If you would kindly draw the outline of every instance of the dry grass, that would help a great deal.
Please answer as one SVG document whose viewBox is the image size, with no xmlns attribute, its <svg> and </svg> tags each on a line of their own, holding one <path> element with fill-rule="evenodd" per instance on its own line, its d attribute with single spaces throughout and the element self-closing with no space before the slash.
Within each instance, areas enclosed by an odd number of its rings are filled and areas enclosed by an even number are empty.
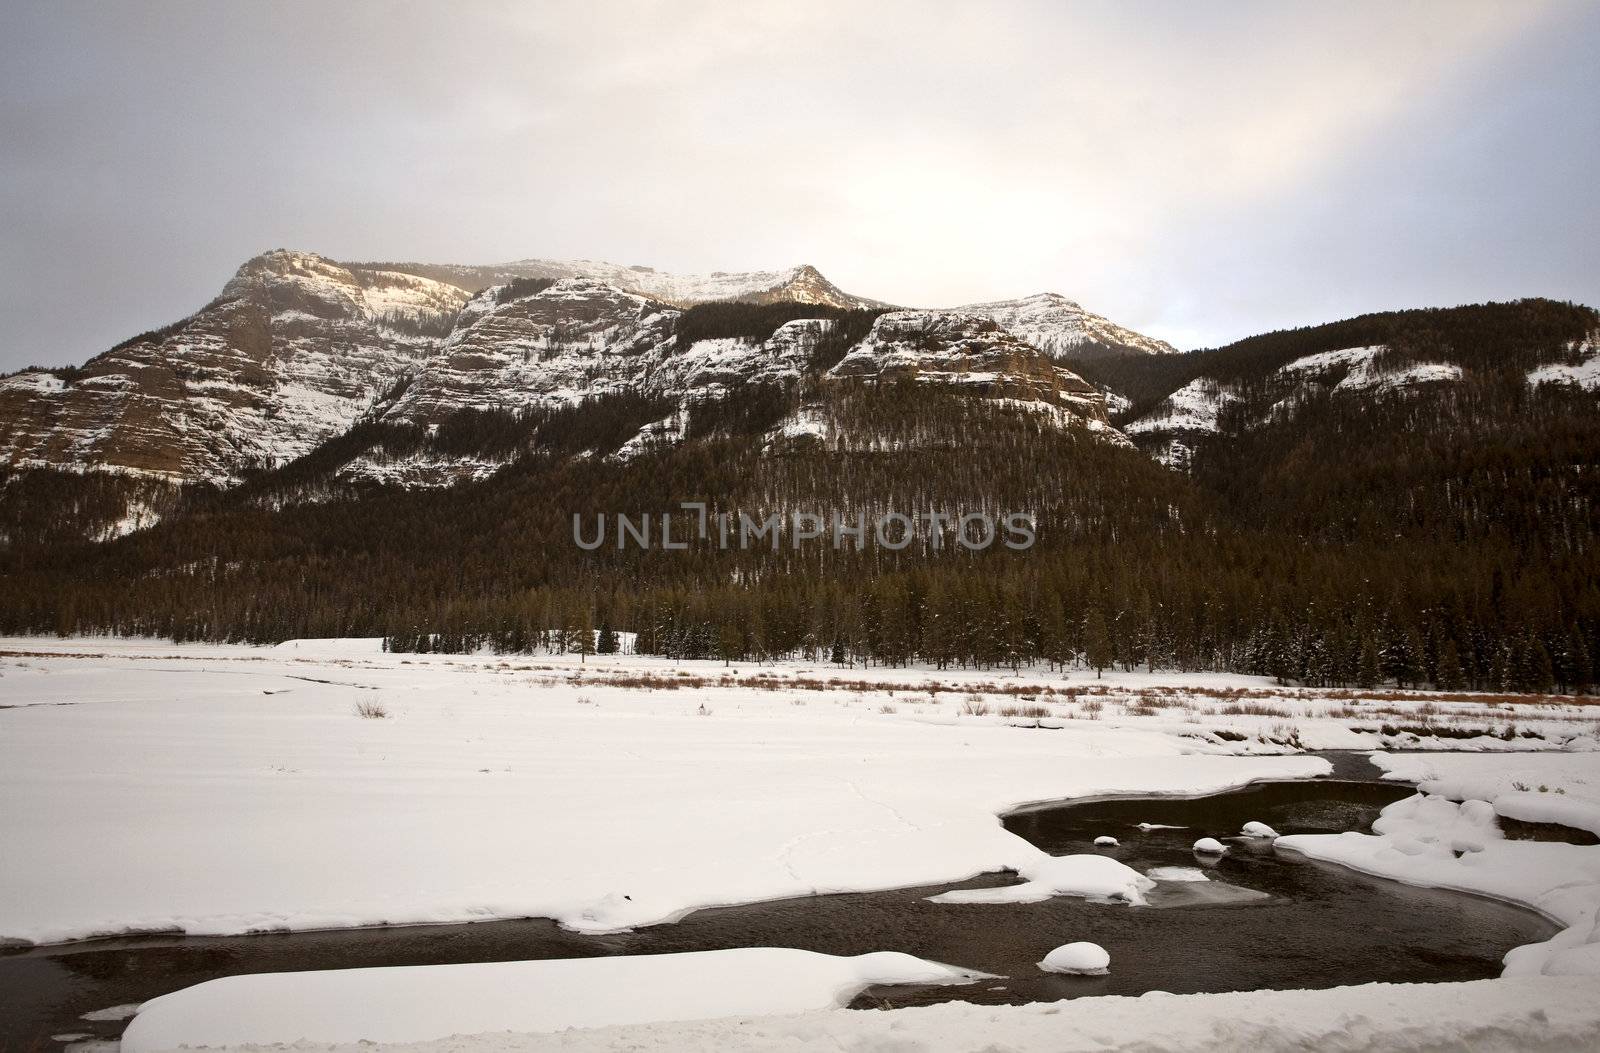
<svg viewBox="0 0 1600 1053">
<path fill-rule="evenodd" d="M 998 712 L 1002 717 L 1039 719 L 1053 716 L 1053 712 L 1046 706 L 1035 704 L 1024 705 L 1013 703 L 1007 703 L 1000 706 Z"/>
<path fill-rule="evenodd" d="M 381 702 L 373 701 L 361 701 L 354 704 L 354 712 L 360 717 L 366 719 L 383 719 L 389 716 L 388 712 Z"/>
<path fill-rule="evenodd" d="M 1223 708 L 1221 712 L 1225 715 L 1269 717 L 1276 718 L 1291 718 L 1297 716 L 1294 712 L 1284 707 L 1254 702 L 1233 703 Z"/>
</svg>

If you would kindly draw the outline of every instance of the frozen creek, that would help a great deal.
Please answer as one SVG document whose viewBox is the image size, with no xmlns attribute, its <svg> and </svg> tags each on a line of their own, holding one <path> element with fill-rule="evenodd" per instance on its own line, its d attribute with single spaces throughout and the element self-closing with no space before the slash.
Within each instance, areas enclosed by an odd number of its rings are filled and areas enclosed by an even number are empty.
<svg viewBox="0 0 1600 1053">
<path fill-rule="evenodd" d="M 916 1005 L 955 1000 L 1010 1004 L 1094 995 L 1241 991 L 1366 983 L 1468 980 L 1496 977 L 1508 949 L 1548 938 L 1557 928 L 1529 910 L 1461 893 L 1412 887 L 1274 851 L 1269 842 L 1229 839 L 1225 857 L 1198 859 L 1189 846 L 1202 834 L 1228 838 L 1250 820 L 1265 822 L 1285 834 L 1366 830 L 1383 806 L 1411 794 L 1410 787 L 1347 778 L 1378 774 L 1362 761 L 1335 764 L 1341 779 L 1267 783 L 1203 797 L 1092 800 L 1013 813 L 1005 826 L 1050 854 L 1104 853 L 1144 873 L 1173 874 L 1149 893 L 1150 906 L 1137 908 L 1062 897 L 1034 903 L 933 903 L 928 897 L 951 889 L 1011 885 L 1015 875 L 995 874 L 957 885 L 807 897 L 696 912 L 675 923 L 598 936 L 571 932 L 543 920 L 305 932 L 232 937 L 143 937 L 34 948 L 0 955 L 0 988 L 8 1009 L 0 1023 L 0 1047 L 49 1048 L 52 1034 L 116 1036 L 124 1021 L 82 1021 L 82 1014 L 149 998 L 221 976 L 243 973 L 665 953 L 756 946 L 799 948 L 843 956 L 888 948 L 999 975 L 1001 979 L 963 986 L 898 986 L 867 989 L 855 1002 L 857 1008 Z M 1113 967 L 1107 976 L 1051 975 L 1034 965 L 1051 947 L 1083 939 L 1109 949 Z M 1116 847 L 1095 848 L 1096 836 L 1116 836 Z M 1510 836 L 1554 836 L 1532 826 Z M 1190 881 L 1197 869 L 1210 880 Z"/>
</svg>

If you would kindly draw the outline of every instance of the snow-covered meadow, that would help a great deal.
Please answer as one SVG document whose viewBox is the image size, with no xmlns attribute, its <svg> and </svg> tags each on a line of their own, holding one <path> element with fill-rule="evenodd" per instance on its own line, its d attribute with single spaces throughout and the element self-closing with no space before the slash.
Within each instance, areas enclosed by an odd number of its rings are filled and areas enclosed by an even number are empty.
<svg viewBox="0 0 1600 1053">
<path fill-rule="evenodd" d="M 1567 988 L 1540 973 L 1598 972 L 1593 927 L 1600 891 L 1600 848 L 1505 841 L 1493 833 L 1493 815 L 1585 825 L 1600 807 L 1599 709 L 1567 700 L 1303 691 L 1236 676 L 970 671 L 680 663 L 633 657 L 385 655 L 374 641 L 303 641 L 265 649 L 98 639 L 0 640 L 0 939 L 44 943 L 147 930 L 210 934 L 545 916 L 577 931 L 602 932 L 675 919 L 697 908 L 801 895 L 937 884 L 1005 868 L 1023 876 L 1025 895 L 1139 896 L 1145 876 L 1050 856 L 1002 827 L 999 815 L 1022 804 L 1108 794 L 1203 794 L 1259 780 L 1318 777 L 1331 765 L 1303 749 L 1472 749 L 1474 755 L 1392 754 L 1379 763 L 1441 798 L 1393 818 L 1380 833 L 1286 839 L 1292 849 L 1405 880 L 1482 892 L 1535 906 L 1568 927 L 1554 947 L 1513 957 L 1514 972 L 1558 1004 Z M 704 1003 L 704 1016 L 787 1012 L 835 1001 L 794 996 Z M 881 1020 L 933 1011 L 900 1010 L 811 1023 L 816 1035 L 883 1034 Z M 1024 1037 L 1041 1026 L 1038 1007 L 982 1007 L 981 1017 Z M 1472 997 L 1459 1010 L 1491 1029 L 1505 1023 L 1504 999 Z M 560 1020 L 556 1026 L 649 1025 L 678 1013 Z M 1443 798 L 1488 801 L 1468 809 L 1479 848 L 1451 842 L 1462 812 Z M 175 995 L 152 1050 L 187 1036 Z M 1547 1026 L 1600 1029 L 1600 1008 L 1586 1016 L 1563 1006 Z M 453 1015 L 446 1030 L 385 1033 L 385 1041 L 442 1039 L 465 1028 Z M 1364 1006 L 1366 988 L 1317 993 L 1323 1006 Z M 1068 1017 L 1123 1019 L 1083 999 L 1060 1007 Z M 1243 996 L 1191 996 L 1175 1002 L 1205 1020 L 1221 999 Z M 227 1034 L 226 1042 L 285 1040 L 283 1033 Z M 342 1043 L 357 1036 L 332 1030 L 295 1036 Z M 1270 1017 L 1273 994 L 1248 996 Z M 482 1030 L 517 1027 L 484 1017 Z M 1226 840 L 1239 830 L 1196 831 Z"/>
</svg>

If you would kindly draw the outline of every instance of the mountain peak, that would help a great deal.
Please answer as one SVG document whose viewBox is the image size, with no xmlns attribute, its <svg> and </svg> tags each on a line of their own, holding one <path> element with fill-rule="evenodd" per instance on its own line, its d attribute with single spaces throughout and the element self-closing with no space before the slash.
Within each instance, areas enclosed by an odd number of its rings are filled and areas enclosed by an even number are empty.
<svg viewBox="0 0 1600 1053">
<path fill-rule="evenodd" d="M 1169 354 L 1177 352 L 1170 344 L 1123 327 L 1085 309 L 1078 303 L 1054 292 L 1041 292 L 1019 299 L 966 305 L 958 310 L 991 318 L 1018 336 L 1055 358 L 1073 357 L 1088 358 L 1119 354 Z"/>
</svg>

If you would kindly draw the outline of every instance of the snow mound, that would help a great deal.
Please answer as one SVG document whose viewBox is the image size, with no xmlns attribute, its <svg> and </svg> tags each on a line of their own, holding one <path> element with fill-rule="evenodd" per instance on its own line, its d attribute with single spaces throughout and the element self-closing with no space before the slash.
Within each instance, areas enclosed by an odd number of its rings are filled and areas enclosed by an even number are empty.
<svg viewBox="0 0 1600 1053">
<path fill-rule="evenodd" d="M 1119 845 L 1117 838 L 1107 835 L 1095 837 L 1094 842 L 1095 846 L 1108 847 L 1115 847 Z"/>
<path fill-rule="evenodd" d="M 239 975 L 206 982 L 144 1003 L 122 1038 L 122 1053 L 149 1053 L 182 1047 L 280 1043 L 400 1043 L 493 1032 L 541 1033 L 624 1024 L 794 1012 L 841 1007 L 867 986 L 898 983 L 965 983 L 993 977 L 890 951 L 843 957 L 784 948 L 745 948 L 695 953 Z"/>
<path fill-rule="evenodd" d="M 1058 896 L 1071 896 L 1094 900 L 1115 901 L 1141 905 L 1145 903 L 1144 893 L 1154 886 L 1154 882 L 1124 864 L 1105 856 L 1082 854 L 1057 857 L 1047 856 L 1018 870 L 1025 881 L 1021 884 L 992 888 L 955 890 L 928 898 L 931 903 L 1016 903 L 1039 902 Z"/>
<path fill-rule="evenodd" d="M 1108 952 L 1098 945 L 1090 942 L 1076 942 L 1060 946 L 1049 952 L 1038 965 L 1043 971 L 1067 974 L 1088 975 L 1106 975 L 1109 971 L 1110 958 Z"/>
<path fill-rule="evenodd" d="M 1442 797 L 1419 794 L 1386 807 L 1372 826 L 1375 833 L 1394 837 L 1403 846 L 1401 850 L 1410 854 L 1439 856 L 1483 851 L 1489 841 L 1502 839 L 1492 805 L 1485 801 L 1469 800 L 1458 804 Z"/>
<path fill-rule="evenodd" d="M 1193 851 L 1198 853 L 1219 855 L 1226 852 L 1227 848 L 1214 838 L 1207 837 L 1197 840 L 1193 845 Z"/>
<path fill-rule="evenodd" d="M 1184 829 L 1187 827 L 1164 824 L 1158 824 L 1142 822 L 1136 825 L 1137 829 L 1146 832 L 1159 829 Z"/>
<path fill-rule="evenodd" d="M 1251 821 L 1244 824 L 1241 831 L 1243 836 L 1253 838 L 1275 838 L 1280 835 L 1270 825 L 1257 821 Z"/>
</svg>

